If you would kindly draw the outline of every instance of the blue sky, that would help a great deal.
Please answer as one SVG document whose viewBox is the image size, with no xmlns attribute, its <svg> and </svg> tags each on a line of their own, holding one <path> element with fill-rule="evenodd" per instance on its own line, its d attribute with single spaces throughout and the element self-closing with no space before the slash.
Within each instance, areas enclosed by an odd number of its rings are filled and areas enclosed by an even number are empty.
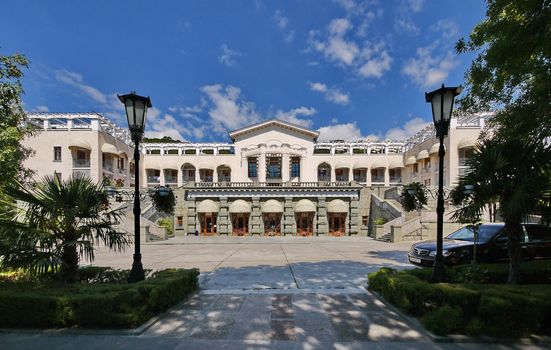
<svg viewBox="0 0 551 350">
<path fill-rule="evenodd" d="M 405 139 L 431 120 L 430 107 L 424 100 L 424 93 L 444 83 L 451 85 L 461 84 L 472 57 L 454 54 L 454 45 L 458 38 L 468 35 L 474 25 L 484 19 L 485 3 L 477 0 L 361 0 L 230 1 L 33 1 L 19 0 L 3 5 L 4 15 L 0 24 L 0 54 L 24 53 L 31 63 L 23 82 L 26 93 L 23 99 L 27 111 L 76 112 L 98 111 L 126 127 L 124 112 L 115 95 L 133 90 L 151 97 L 154 106 L 147 119 L 148 136 L 168 136 L 193 141 L 226 141 L 228 131 L 268 118 L 278 118 L 321 131 L 320 139 L 356 139 L 368 137 Z"/>
</svg>

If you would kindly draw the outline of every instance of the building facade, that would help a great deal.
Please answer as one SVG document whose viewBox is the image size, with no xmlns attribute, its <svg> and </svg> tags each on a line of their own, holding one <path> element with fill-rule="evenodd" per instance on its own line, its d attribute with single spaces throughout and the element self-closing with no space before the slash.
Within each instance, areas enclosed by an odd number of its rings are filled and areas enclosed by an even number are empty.
<svg viewBox="0 0 551 350">
<path fill-rule="evenodd" d="M 373 193 L 384 198 L 384 191 L 417 181 L 430 187 L 437 185 L 438 171 L 438 146 L 432 124 L 405 142 L 369 140 L 318 142 L 319 132 L 278 120 L 267 120 L 229 133 L 231 143 L 144 143 L 140 150 L 143 160 L 140 165 L 142 187 L 153 187 L 166 184 L 174 189 L 178 198 L 174 220 L 176 234 L 229 235 L 357 235 L 367 235 Z M 61 173 L 62 178 L 85 173 L 96 180 L 106 177 L 121 181 L 124 186 L 132 185 L 132 145 L 126 132 L 98 114 L 40 114 L 29 115 L 34 124 L 42 125 L 43 132 L 27 141 L 26 145 L 37 150 L 36 156 L 28 160 L 27 166 L 41 174 Z M 481 114 L 452 118 L 449 135 L 446 139 L 446 153 L 444 175 L 444 185 L 452 185 L 465 170 L 465 162 L 475 149 L 477 139 L 489 114 Z"/>
</svg>

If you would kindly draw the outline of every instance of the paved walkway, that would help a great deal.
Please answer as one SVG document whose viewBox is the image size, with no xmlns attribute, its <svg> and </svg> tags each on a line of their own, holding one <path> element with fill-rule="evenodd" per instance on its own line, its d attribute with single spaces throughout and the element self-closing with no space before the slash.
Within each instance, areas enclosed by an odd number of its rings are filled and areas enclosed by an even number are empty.
<svg viewBox="0 0 551 350">
<path fill-rule="evenodd" d="M 341 238 L 248 237 L 244 238 L 206 237 L 183 237 L 164 242 L 143 245 L 144 267 L 155 269 L 174 267 L 199 267 L 201 271 L 201 290 L 175 309 L 168 313 L 139 336 L 103 335 L 77 335 L 48 333 L 0 334 L 0 349 L 208 349 L 326 349 L 405 348 L 409 349 L 472 348 L 510 348 L 488 344 L 435 344 L 419 329 L 381 302 L 365 289 L 367 273 L 384 266 L 409 269 L 405 254 L 411 244 L 387 244 L 360 237 Z M 131 251 L 118 255 L 101 249 L 97 255 L 95 264 L 126 268 L 131 265 Z"/>
</svg>

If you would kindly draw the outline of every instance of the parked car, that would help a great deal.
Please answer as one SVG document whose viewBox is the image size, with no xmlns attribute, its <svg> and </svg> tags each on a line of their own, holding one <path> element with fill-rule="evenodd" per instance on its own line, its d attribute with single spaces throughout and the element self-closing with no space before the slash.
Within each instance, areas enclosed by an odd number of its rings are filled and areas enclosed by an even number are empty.
<svg viewBox="0 0 551 350">
<path fill-rule="evenodd" d="M 489 223 L 479 225 L 476 245 L 477 249 L 477 261 L 485 263 L 490 262 L 508 262 L 507 238 L 504 223 Z M 456 265 L 471 262 L 473 258 L 473 250 L 475 238 L 473 226 L 468 226 L 459 229 L 443 239 L 443 253 L 445 265 Z M 523 259 L 551 259 L 551 228 L 538 224 L 522 224 L 523 234 L 520 242 Z M 408 254 L 409 263 L 420 266 L 433 266 L 436 253 L 436 240 L 430 240 L 413 244 Z"/>
</svg>

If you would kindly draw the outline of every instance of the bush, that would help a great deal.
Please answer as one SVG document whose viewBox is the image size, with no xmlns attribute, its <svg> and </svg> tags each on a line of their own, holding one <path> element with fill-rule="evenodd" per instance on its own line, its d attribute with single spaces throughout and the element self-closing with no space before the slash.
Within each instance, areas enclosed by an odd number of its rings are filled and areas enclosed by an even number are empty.
<svg viewBox="0 0 551 350">
<path fill-rule="evenodd" d="M 178 269 L 159 271 L 146 280 L 132 284 L 115 284 L 111 283 L 93 284 L 80 283 L 69 285 L 50 282 L 10 283 L 6 282 L 0 283 L 0 327 L 33 328 L 71 327 L 98 328 L 130 328 L 135 327 L 143 323 L 154 315 L 164 311 L 181 301 L 186 295 L 197 289 L 199 273 L 197 269 L 188 270 Z"/>
<path fill-rule="evenodd" d="M 173 221 L 171 217 L 166 217 L 168 218 L 162 218 L 158 220 L 157 221 L 157 225 L 161 226 L 162 227 L 166 227 L 167 232 L 168 236 L 174 236 L 174 234 Z"/>
<path fill-rule="evenodd" d="M 375 225 L 382 225 L 386 223 L 387 221 L 386 219 L 382 217 L 379 217 L 375 219 L 374 222 Z"/>
<path fill-rule="evenodd" d="M 384 268 L 369 275 L 369 289 L 379 292 L 386 300 L 408 313 L 419 318 L 426 328 L 437 334 L 460 333 L 475 335 L 483 334 L 498 337 L 517 337 L 534 333 L 547 335 L 551 334 L 551 285 L 526 285 L 520 286 L 465 283 L 428 283 L 432 269 L 418 269 L 403 271 Z M 458 272 L 456 268 L 450 275 L 456 280 L 465 278 L 465 272 L 469 270 L 465 267 Z M 533 266 L 528 269 L 531 273 L 537 268 Z"/>
</svg>

